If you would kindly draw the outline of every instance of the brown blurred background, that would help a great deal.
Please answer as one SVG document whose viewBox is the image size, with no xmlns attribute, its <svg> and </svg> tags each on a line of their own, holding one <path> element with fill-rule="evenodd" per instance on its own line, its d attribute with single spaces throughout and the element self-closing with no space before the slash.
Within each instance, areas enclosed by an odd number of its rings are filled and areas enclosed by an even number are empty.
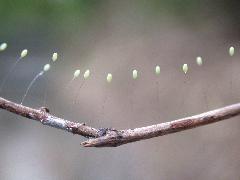
<svg viewBox="0 0 240 180">
<path fill-rule="evenodd" d="M 240 28 L 240 3 L 236 0 L 212 0 L 124 0 L 120 1 L 100 0 L 43 0 L 39 1 L 17 0 L 0 0 L 1 27 L 0 32 L 0 42 L 7 42 L 9 46 L 6 51 L 0 53 L 0 75 L 1 81 L 14 63 L 22 49 L 27 48 L 30 54 L 20 62 L 10 76 L 1 94 L 5 98 L 19 102 L 28 85 L 35 75 L 41 71 L 43 65 L 50 61 L 52 53 L 56 51 L 59 55 L 58 61 L 52 65 L 52 69 L 36 82 L 31 89 L 24 103 L 25 105 L 37 108 L 46 105 L 53 114 L 73 121 L 84 122 L 94 127 L 113 127 L 120 129 L 139 127 L 168 121 L 196 114 L 240 101 L 239 93 L 240 87 L 240 46 L 239 42 Z M 63 132 L 1 110 L 0 115 L 0 179 L 78 179 L 97 180 L 124 179 L 128 180 L 177 179 L 203 179 L 236 180 L 240 178 L 240 118 L 236 117 L 230 120 L 175 134 L 134 143 L 114 148 L 84 148 L 79 145 L 84 138 Z M 78 87 L 83 81 L 82 76 L 71 84 L 69 89 L 65 88 L 77 68 L 81 68 L 81 76 L 86 69 L 91 69 L 91 76 L 78 92 Z M 233 45 L 237 51 L 234 57 L 229 57 L 227 49 Z M 189 63 L 189 71 L 187 75 L 182 74 L 181 66 L 185 63 Z M 135 81 L 130 77 L 133 69 L 139 70 L 139 78 Z M 195 62 L 196 56 L 202 56 L 204 63 L 202 67 L 197 66 Z M 110 85 L 105 81 L 107 72 L 113 73 L 113 81 Z M 154 69 L 157 64 L 161 66 L 161 74 L 158 78 L 154 73 Z"/>
</svg>

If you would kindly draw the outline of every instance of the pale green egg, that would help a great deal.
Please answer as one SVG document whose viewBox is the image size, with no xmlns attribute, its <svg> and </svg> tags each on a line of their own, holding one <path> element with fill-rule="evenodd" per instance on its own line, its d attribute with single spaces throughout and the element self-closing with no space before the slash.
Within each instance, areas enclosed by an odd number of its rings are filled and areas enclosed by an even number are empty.
<svg viewBox="0 0 240 180">
<path fill-rule="evenodd" d="M 137 79 L 138 75 L 138 71 L 135 69 L 134 71 L 133 69 L 132 75 L 133 79 Z"/>
<path fill-rule="evenodd" d="M 106 79 L 108 83 L 111 83 L 112 79 L 112 75 L 113 74 L 109 73 L 108 72 L 107 77 Z"/>
<path fill-rule="evenodd" d="M 28 52 L 28 51 L 29 50 L 25 49 L 23 50 L 22 51 L 20 57 L 23 58 L 26 56 L 27 56 Z"/>
<path fill-rule="evenodd" d="M 232 56 L 233 56 L 235 52 L 235 49 L 232 45 L 229 49 L 229 55 Z"/>
<path fill-rule="evenodd" d="M 73 77 L 74 75 L 74 78 L 77 78 L 80 74 L 80 69 L 76 69 L 78 70 L 75 70 Z"/>
<path fill-rule="evenodd" d="M 83 74 L 84 79 L 88 79 L 90 75 L 90 71 L 91 70 L 87 69 L 84 74 L 84 76 Z"/>
<path fill-rule="evenodd" d="M 187 64 L 183 64 L 182 69 L 185 74 L 187 73 L 188 69 L 188 65 Z"/>
</svg>

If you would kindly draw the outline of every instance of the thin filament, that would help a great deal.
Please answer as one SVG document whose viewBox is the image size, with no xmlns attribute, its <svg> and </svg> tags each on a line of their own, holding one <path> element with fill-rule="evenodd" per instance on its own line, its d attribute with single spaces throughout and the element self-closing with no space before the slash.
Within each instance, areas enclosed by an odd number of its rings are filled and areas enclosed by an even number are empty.
<svg viewBox="0 0 240 180">
<path fill-rule="evenodd" d="M 34 83 L 38 78 L 44 74 L 44 71 L 40 71 L 42 72 L 38 73 L 30 83 L 24 95 L 23 96 L 21 101 L 21 105 L 22 105 L 30 89 Z"/>
<path fill-rule="evenodd" d="M 77 91 L 74 102 L 74 104 L 77 104 L 78 96 L 79 98 L 79 93 L 78 93 L 84 84 L 85 81 L 83 81 L 78 88 Z"/>
</svg>

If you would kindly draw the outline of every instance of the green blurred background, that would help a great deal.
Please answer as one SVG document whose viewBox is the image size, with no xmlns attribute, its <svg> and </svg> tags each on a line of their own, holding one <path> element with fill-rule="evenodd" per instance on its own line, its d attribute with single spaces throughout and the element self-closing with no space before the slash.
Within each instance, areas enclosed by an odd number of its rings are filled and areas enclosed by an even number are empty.
<svg viewBox="0 0 240 180">
<path fill-rule="evenodd" d="M 30 82 L 36 74 L 40 72 L 44 64 L 49 63 L 53 52 L 58 52 L 59 58 L 57 62 L 52 64 L 52 69 L 36 82 L 31 89 L 24 103 L 25 105 L 37 108 L 47 106 L 53 114 L 73 121 L 84 122 L 94 127 L 113 127 L 120 129 L 139 127 L 168 121 L 238 102 L 240 86 L 239 36 L 240 28 L 240 2 L 236 0 L 127 0 L 116 1 L 106 0 L 0 0 L 0 42 L 8 42 L 8 49 L 0 54 L 0 82 L 17 59 L 22 49 L 27 48 L 29 52 L 28 56 L 20 61 L 9 77 L 1 93 L 4 98 L 19 102 Z M 0 179 L 117 179 L 135 179 L 139 180 L 158 179 L 240 179 L 240 153 L 240 122 L 238 117 L 231 120 L 167 136 L 125 145 L 117 148 L 84 148 L 79 145 L 84 138 L 53 129 L 1 110 L 0 115 Z M 82 77 L 71 83 L 70 87 L 66 88 L 73 75 L 74 70 L 81 68 L 81 76 L 86 69 L 91 70 L 91 77 L 85 83 Z M 139 72 L 139 78 L 134 82 L 131 77 L 131 71 L 136 68 Z M 230 46 L 236 47 L 236 55 L 230 58 L 227 51 Z M 113 83 L 107 84 L 105 80 L 107 72 L 113 73 Z M 195 62 L 196 56 L 202 56 L 204 63 L 202 67 L 198 67 Z M 189 66 L 189 73 L 184 75 L 180 67 L 186 62 Z M 161 76 L 155 77 L 154 68 L 157 64 L 161 66 Z M 77 89 L 84 82 L 82 89 Z"/>
</svg>

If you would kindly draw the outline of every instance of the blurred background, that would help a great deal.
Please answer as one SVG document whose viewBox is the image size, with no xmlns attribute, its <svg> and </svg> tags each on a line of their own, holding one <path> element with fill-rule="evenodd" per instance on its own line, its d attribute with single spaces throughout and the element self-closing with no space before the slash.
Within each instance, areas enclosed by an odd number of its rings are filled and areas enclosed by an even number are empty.
<svg viewBox="0 0 240 180">
<path fill-rule="evenodd" d="M 119 129 L 139 127 L 168 121 L 214 109 L 240 101 L 239 93 L 240 89 L 240 45 L 239 41 L 240 31 L 240 2 L 236 0 L 124 0 L 120 1 L 102 0 L 32 0 L 0 0 L 1 27 L 0 32 L 0 42 L 8 42 L 8 48 L 0 54 L 0 83 L 26 47 L 30 53 L 19 62 L 7 80 L 0 96 L 19 103 L 33 77 L 40 72 L 44 64 L 51 62 L 52 66 L 51 70 L 38 79 L 29 92 L 23 104 L 36 108 L 46 105 L 54 115 L 77 122 L 85 122 L 92 127 L 113 127 Z M 39 123 L 20 117 L 0 109 L 0 180 L 23 179 L 77 179 L 98 180 L 124 179 L 128 180 L 173 179 L 205 179 L 234 180 L 240 178 L 240 130 L 240 117 L 229 120 L 179 133 L 125 145 L 115 148 L 83 148 L 80 144 L 84 138 L 55 129 L 43 126 Z M 66 88 L 73 76 L 75 69 L 81 69 L 81 77 L 74 81 Z M 82 75 L 86 69 L 90 69 L 92 75 L 84 82 Z M 229 46 L 234 46 L 236 50 L 235 56 L 229 57 L 228 50 Z M 203 57 L 203 66 L 198 67 L 195 60 L 198 55 Z M 137 69 L 140 74 L 137 80 L 132 79 L 132 69 Z M 51 60 L 52 52 L 58 52 L 59 58 L 54 64 Z M 181 69 L 184 62 L 189 65 L 188 74 L 184 74 Z M 160 65 L 161 71 L 160 77 L 154 74 L 155 65 Z M 106 82 L 107 73 L 113 73 L 113 80 L 111 84 Z"/>
</svg>

